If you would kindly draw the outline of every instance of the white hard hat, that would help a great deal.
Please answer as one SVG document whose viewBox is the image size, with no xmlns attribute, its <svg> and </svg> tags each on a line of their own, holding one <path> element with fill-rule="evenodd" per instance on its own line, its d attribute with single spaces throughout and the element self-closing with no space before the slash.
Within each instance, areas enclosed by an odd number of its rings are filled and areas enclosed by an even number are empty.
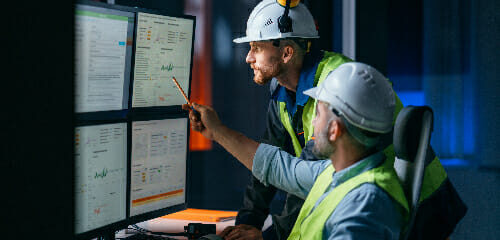
<svg viewBox="0 0 500 240">
<path fill-rule="evenodd" d="M 247 22 L 246 37 L 237 38 L 233 40 L 236 43 L 240 43 L 275 39 L 290 38 L 319 38 L 313 18 L 306 6 L 300 3 L 296 7 L 290 8 L 288 16 L 292 19 L 292 31 L 284 33 L 281 32 L 278 25 L 278 19 L 283 15 L 285 8 L 279 4 L 276 0 L 263 0 L 252 11 Z"/>
<path fill-rule="evenodd" d="M 382 74 L 372 67 L 366 64 L 357 62 L 349 62 L 341 65 L 330 73 L 319 86 L 304 91 L 304 94 L 308 95 L 316 99 L 329 103 L 331 107 L 340 112 L 349 123 L 361 129 L 377 133 L 386 133 L 392 131 L 392 126 L 395 103 L 395 97 L 391 86 L 389 82 Z"/>
</svg>

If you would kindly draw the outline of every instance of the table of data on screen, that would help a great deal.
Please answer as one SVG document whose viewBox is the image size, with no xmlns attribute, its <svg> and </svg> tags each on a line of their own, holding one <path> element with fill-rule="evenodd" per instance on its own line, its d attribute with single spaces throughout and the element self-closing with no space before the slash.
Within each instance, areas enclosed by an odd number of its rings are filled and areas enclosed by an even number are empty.
<svg viewBox="0 0 500 240">
<path fill-rule="evenodd" d="M 83 112 L 117 110 L 128 108 L 128 89 L 131 67 L 131 55 L 132 53 L 131 40 L 133 32 L 133 14 L 116 10 L 109 10 L 105 13 L 97 12 L 93 7 L 80 7 L 76 10 L 75 25 L 75 44 L 76 48 L 75 69 L 76 86 L 75 97 L 75 107 L 76 112 Z"/>
<path fill-rule="evenodd" d="M 153 210 L 162 208 L 168 205 L 172 206 L 178 204 L 183 203 L 185 198 L 186 153 L 187 149 L 186 143 L 187 137 L 187 118 L 173 119 L 132 122 L 131 184 L 130 215 L 132 216 Z"/>
</svg>

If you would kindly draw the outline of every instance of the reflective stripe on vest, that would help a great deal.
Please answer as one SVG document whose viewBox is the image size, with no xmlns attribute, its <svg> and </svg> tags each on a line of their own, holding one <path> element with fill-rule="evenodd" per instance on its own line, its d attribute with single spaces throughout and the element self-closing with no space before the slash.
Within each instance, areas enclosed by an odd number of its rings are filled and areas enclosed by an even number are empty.
<svg viewBox="0 0 500 240">
<path fill-rule="evenodd" d="M 302 207 L 296 222 L 288 239 L 322 239 L 323 230 L 326 222 L 337 206 L 340 202 L 348 193 L 362 184 L 367 183 L 372 183 L 381 188 L 404 209 L 403 215 L 405 219 L 408 217 L 408 205 L 402 188 L 392 166 L 389 161 L 385 160 L 381 166 L 364 172 L 344 182 L 333 189 L 317 206 L 311 213 L 311 211 L 318 199 L 323 195 L 330 185 L 332 181 L 332 175 L 335 169 L 330 165 L 319 175 L 307 197 Z"/>
<path fill-rule="evenodd" d="M 446 180 L 447 176 L 446 172 L 440 162 L 437 156 L 425 167 L 424 174 L 424 180 L 422 184 L 420 197 L 418 202 L 420 203 L 431 196 L 435 191 L 439 189 L 443 182 Z"/>
<path fill-rule="evenodd" d="M 288 112 L 286 108 L 286 103 L 284 102 L 277 102 L 279 103 L 280 117 L 282 123 L 285 128 L 291 137 L 293 147 L 295 152 L 295 157 L 299 157 L 302 151 L 302 148 L 293 128 L 289 116 Z"/>
<path fill-rule="evenodd" d="M 343 63 L 353 61 L 348 58 L 340 54 L 331 52 L 324 52 L 323 58 L 320 62 L 316 71 L 314 81 L 314 86 L 316 86 L 324 80 L 329 73 Z M 312 98 L 309 98 L 304 107 L 302 115 L 303 128 L 304 132 L 304 146 L 310 140 L 312 136 L 314 131 L 312 123 L 316 113 L 316 100 Z M 302 151 L 301 145 L 292 126 L 292 122 L 290 118 L 291 117 L 287 110 L 285 102 L 279 102 L 279 110 L 280 120 L 292 139 L 292 143 L 296 156 L 299 157 Z"/>
</svg>

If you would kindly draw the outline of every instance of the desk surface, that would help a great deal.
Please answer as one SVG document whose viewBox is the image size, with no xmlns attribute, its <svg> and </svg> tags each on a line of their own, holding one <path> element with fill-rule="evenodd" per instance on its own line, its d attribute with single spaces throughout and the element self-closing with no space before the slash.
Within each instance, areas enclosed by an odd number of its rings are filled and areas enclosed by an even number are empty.
<svg viewBox="0 0 500 240">
<path fill-rule="evenodd" d="M 235 220 L 224 221 L 220 222 L 208 222 L 188 220 L 181 220 L 161 218 L 158 218 L 143 222 L 136 225 L 149 230 L 157 232 L 184 232 L 184 227 L 191 223 L 215 224 L 216 224 L 216 232 L 217 234 L 223 231 L 226 227 L 230 226 L 234 226 Z"/>
<path fill-rule="evenodd" d="M 184 232 L 184 227 L 191 223 L 216 224 L 216 233 L 218 234 L 223 231 L 226 227 L 230 226 L 234 226 L 235 220 L 232 220 L 220 222 L 207 222 L 187 220 L 181 220 L 161 218 L 157 218 L 150 220 L 146 221 L 136 224 L 140 227 L 146 229 L 150 231 L 156 232 L 175 233 Z M 123 230 L 116 234 L 116 238 L 124 238 L 135 233 L 132 231 Z M 187 237 L 170 237 L 177 239 L 187 239 Z"/>
<path fill-rule="evenodd" d="M 184 232 L 184 227 L 191 223 L 216 224 L 216 233 L 218 234 L 222 232 L 226 227 L 230 226 L 234 226 L 235 220 L 224 221 L 220 222 L 209 222 L 186 220 L 168 219 L 160 217 L 139 223 L 137 225 L 142 228 L 146 229 L 150 231 L 159 232 L 173 233 Z M 263 229 L 267 229 L 272 223 L 271 215 L 269 215 L 264 224 Z M 121 238 L 131 235 L 125 231 L 120 231 L 116 237 Z M 171 237 L 178 239 L 188 239 L 185 237 Z"/>
</svg>

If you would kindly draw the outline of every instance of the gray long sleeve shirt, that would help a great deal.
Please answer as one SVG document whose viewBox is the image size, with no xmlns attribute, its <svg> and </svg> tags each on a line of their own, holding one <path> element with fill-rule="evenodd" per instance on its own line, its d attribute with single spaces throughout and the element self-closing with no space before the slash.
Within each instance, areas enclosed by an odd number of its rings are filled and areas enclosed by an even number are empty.
<svg viewBox="0 0 500 240">
<path fill-rule="evenodd" d="M 398 205 L 384 190 L 371 183 L 365 183 L 354 189 L 343 198 L 326 222 L 323 231 L 323 239 L 398 239 L 403 222 L 403 218 Z M 261 143 L 254 157 L 253 170 L 253 175 L 265 185 L 271 184 L 283 190 L 305 199 L 320 173 L 331 164 L 331 160 L 307 161 L 301 160 L 273 146 Z M 331 185 L 315 204 L 316 207 L 335 187 L 351 178 L 380 165 L 386 157 L 380 152 L 368 157 L 345 169 L 333 173 Z"/>
</svg>

